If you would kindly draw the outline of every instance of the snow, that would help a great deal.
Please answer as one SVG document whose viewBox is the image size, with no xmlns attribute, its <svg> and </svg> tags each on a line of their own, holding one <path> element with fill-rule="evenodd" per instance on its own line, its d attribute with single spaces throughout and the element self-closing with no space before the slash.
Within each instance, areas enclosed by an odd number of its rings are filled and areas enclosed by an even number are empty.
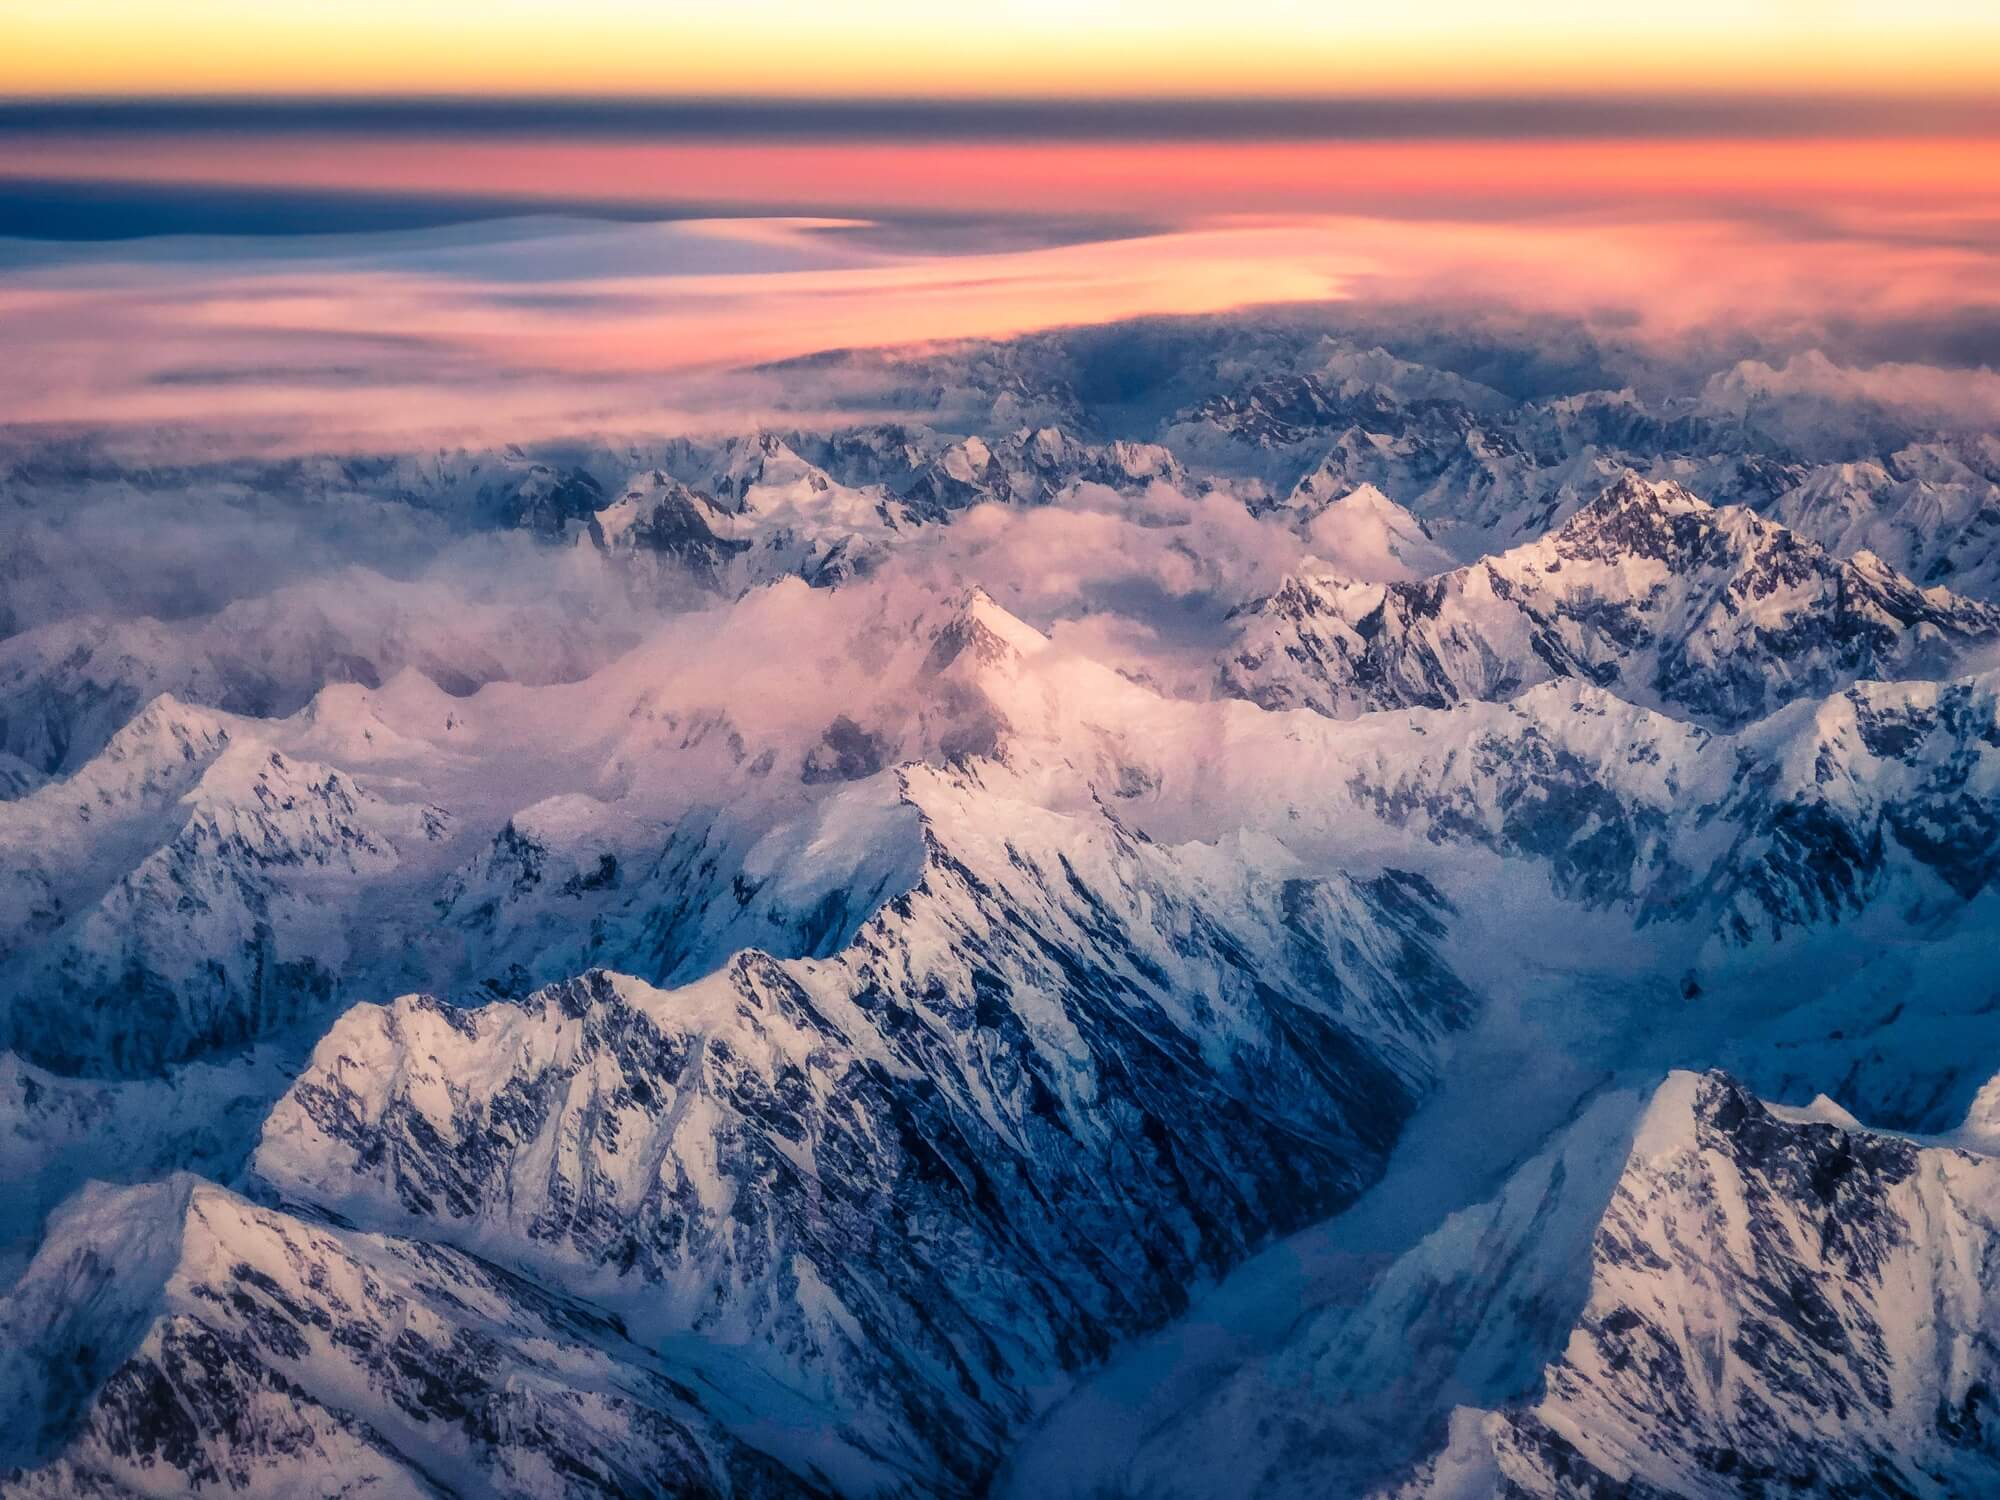
<svg viewBox="0 0 2000 1500">
<path fill-rule="evenodd" d="M 1420 521 L 1372 485 L 1362 485 L 1318 509 L 1304 524 L 1304 541 L 1329 573 L 1370 582 L 1406 581 L 1449 570 L 1455 560 L 1434 542 Z M 1290 504 L 1300 504 L 1297 491 Z M 1301 490 L 1312 481 L 1301 481 Z"/>
<path fill-rule="evenodd" d="M 569 1463 L 605 1461 L 631 1493 L 703 1487 L 661 1455 L 722 1464 L 752 1448 L 854 1494 L 889 1489 L 1013 1494 L 1353 1494 L 1404 1475 L 1425 1495 L 1548 1494 L 1559 1457 L 1703 1494 L 1696 1447 L 1845 1463 L 1866 1443 L 1979 1487 L 1985 1476 L 1940 1424 L 1982 1381 L 1999 1141 L 1992 807 L 2000 797 L 1991 442 L 1946 435 L 1846 458 L 1768 451 L 1680 400 L 1627 389 L 1527 402 L 1368 344 L 1219 333 L 1111 419 L 1075 394 L 1061 343 L 934 352 L 899 370 L 937 421 L 578 444 L 566 454 L 444 453 L 231 472 L 232 494 L 283 485 L 373 534 L 364 561 L 242 597 L 206 582 L 184 617 L 140 579 L 151 615 L 21 587 L 38 620 L 0 640 L 0 964 L 16 1050 L 0 1057 L 0 1346 L 24 1493 L 192 1485 L 118 1447 L 131 1410 L 106 1364 L 180 1371 L 197 1333 L 232 1350 L 192 1453 L 248 1466 L 248 1493 L 559 1492 Z M 363 1307 L 343 1335 L 408 1334 L 430 1375 L 474 1381 L 486 1445 L 321 1324 Z M 1832 1220 L 1789 1168 L 1839 1139 L 1861 1160 Z M 1769 1318 L 1794 1283 L 1823 1290 L 1853 1358 Z M 1626 1376 L 1628 1315 L 1675 1352 L 1687 1386 Z M 1715 1066 L 1778 1103 L 1717 1111 Z M 298 1355 L 258 1341 L 304 1307 Z M 67 1389 L 57 1372 L 87 1344 L 103 1362 Z M 470 1375 L 448 1360 L 461 1335 L 490 1352 Z M 395 563 L 413 537 L 462 561 Z M 256 1435 L 231 1453 L 217 1411 Z M 1781 1417 L 1747 1431 L 1751 1394 Z"/>
<path fill-rule="evenodd" d="M 1865 553 L 1843 563 L 1739 507 L 1712 509 L 1678 486 L 1626 475 L 1548 537 L 1420 583 L 1363 590 L 1335 578 L 1295 577 L 1246 618 L 1219 665 L 1221 688 L 1269 707 L 1305 706 L 1342 719 L 1373 709 L 1508 698 L 1541 681 L 1570 675 L 1614 690 L 1629 701 L 1722 729 L 1739 727 L 1795 699 L 1825 696 L 1858 678 L 1943 675 L 2000 639 L 2000 612 L 1973 601 L 1925 593 Z"/>
<path fill-rule="evenodd" d="M 248 1158 L 267 1110 L 291 1083 L 292 1071 L 285 1048 L 267 1047 L 219 1063 L 190 1063 L 160 1078 L 120 1081 L 67 1078 L 36 1067 L 12 1053 L 0 1053 L 0 1289 L 11 1283 L 38 1242 L 46 1215 L 86 1180 L 137 1182 L 183 1167 L 226 1178 L 239 1171 Z"/>
</svg>

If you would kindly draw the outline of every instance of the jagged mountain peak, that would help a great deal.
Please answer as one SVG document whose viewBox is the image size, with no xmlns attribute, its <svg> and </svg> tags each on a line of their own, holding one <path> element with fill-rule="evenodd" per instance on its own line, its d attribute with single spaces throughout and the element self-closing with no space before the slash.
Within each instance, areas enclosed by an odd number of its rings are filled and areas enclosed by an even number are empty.
<svg viewBox="0 0 2000 1500">
<path fill-rule="evenodd" d="M 350 682 L 330 683 L 320 689 L 290 723 L 298 731 L 293 743 L 311 759 L 336 764 L 376 764 L 391 756 L 418 763 L 433 753 L 431 740 L 419 730 L 421 725 L 447 726 L 454 723 L 478 694 L 450 694 L 419 666 L 404 666 L 375 687 Z"/>
<path fill-rule="evenodd" d="M 1674 515 L 1707 513 L 1715 508 L 1674 480 L 1649 480 L 1628 467 L 1621 471 L 1559 528 L 1558 534 L 1571 528 L 1588 529 L 1591 518 L 1602 520 L 1628 513 Z"/>
<path fill-rule="evenodd" d="M 752 548 L 752 539 L 737 536 L 739 519 L 717 504 L 713 498 L 656 468 L 634 476 L 616 501 L 591 515 L 588 532 L 590 542 L 603 551 L 622 558 L 639 555 L 672 558 L 698 581 L 713 588 L 724 584 L 730 560 Z"/>
<path fill-rule="evenodd" d="M 731 439 L 725 443 L 714 471 L 714 488 L 721 498 L 742 502 L 750 489 L 762 484 L 783 484 L 817 477 L 824 482 L 830 482 L 824 471 L 805 458 L 786 435 L 766 430 L 752 435 Z"/>
<path fill-rule="evenodd" d="M 1994 1314 L 1988 1265 L 2000 1243 L 2000 1161 L 1858 1129 L 1844 1113 L 1770 1108 L 1724 1074 L 1677 1072 L 1655 1092 L 1590 1247 L 1588 1298 L 1564 1348 L 1520 1407 L 1456 1416 L 1447 1448 L 1393 1494 L 1412 1500 L 1488 1492 L 1552 1497 L 1627 1493 L 1725 1498 L 1778 1485 L 1811 1492 L 1947 1497 L 1991 1492 L 2000 1467 L 1987 1431 L 1997 1367 L 1987 1329 Z"/>
<path fill-rule="evenodd" d="M 1348 1250 L 1254 1356 L 1149 1409 L 1129 1438 L 1114 1423 L 1088 1477 L 1070 1483 L 1053 1444 L 1002 1493 L 1080 1496 L 1112 1490 L 1174 1498 L 1249 1492 L 1289 1500 L 1339 1493 L 1418 1500 L 1590 1500 L 1617 1495 L 1717 1500 L 1770 1492 L 1947 1497 L 1989 1493 L 2000 1468 L 1990 1437 L 1992 1259 L 2000 1233 L 2000 1162 L 1867 1129 L 1824 1098 L 1799 1108 L 1767 1104 L 1724 1072 L 1674 1069 L 1636 1086 L 1594 1089 L 1538 1152 L 1506 1171 L 1497 1191 L 1454 1212 L 1377 1272 Z M 1346 1242 L 1337 1221 L 1298 1254 L 1308 1264 Z"/>
<path fill-rule="evenodd" d="M 1532 564 L 1543 559 L 1562 560 L 1586 558 L 1609 563 L 1625 558 L 1655 560 L 1678 570 L 1698 566 L 1717 529 L 1739 533 L 1748 542 L 1782 532 L 1738 507 L 1717 509 L 1673 480 L 1650 481 L 1628 469 L 1621 473 L 1545 538 L 1516 547 L 1493 561 L 1500 565 L 1516 559 Z"/>
<path fill-rule="evenodd" d="M 242 728 L 228 715 L 187 703 L 171 693 L 155 696 L 109 739 L 102 750 L 72 776 L 43 788 L 42 799 L 56 805 L 75 803 L 81 817 L 138 799 L 167 795 L 201 775 L 231 744 L 233 730 Z"/>
<path fill-rule="evenodd" d="M 932 646 L 926 658 L 926 669 L 937 673 L 960 661 L 971 660 L 992 667 L 1035 655 L 1049 648 L 1049 638 L 1005 609 L 981 587 L 972 586 L 951 606 L 945 620 L 930 631 Z"/>
<path fill-rule="evenodd" d="M 1434 957 L 1440 898 L 1418 879 L 1309 879 L 1274 845 L 1162 848 L 1123 830 L 1100 806 L 1053 813 L 993 765 L 901 770 L 894 785 L 921 820 L 923 859 L 835 954 L 783 962 L 749 951 L 673 991 L 601 974 L 467 1012 L 416 998 L 348 1012 L 267 1124 L 255 1168 L 284 1193 L 391 1230 L 410 1223 L 558 1284 L 592 1287 L 643 1338 L 699 1332 L 740 1348 L 751 1366 L 842 1411 L 841 1438 L 904 1465 L 929 1487 L 967 1488 L 1041 1380 L 1102 1350 L 1116 1331 L 1161 1314 L 1179 1271 L 1354 1189 L 1378 1113 L 1395 1112 L 1471 999 Z M 881 1238 L 880 1224 L 920 1220 L 936 1232 Z"/>
<path fill-rule="evenodd" d="M 179 1493 L 444 1495 L 980 1494 L 1044 1402 L 1109 1354 L 1114 1395 L 1144 1380 L 1150 1463 L 1075 1493 L 1357 1495 L 1428 1448 L 1458 1402 L 1471 1494 L 1878 1492 L 1936 1500 L 1993 1488 L 1985 1290 L 1996 1204 L 1961 1157 L 1858 1127 L 1949 1128 L 2000 1032 L 1987 952 L 2000 866 L 2000 678 L 1970 674 L 2000 636 L 1966 599 L 2000 551 L 1996 439 L 1799 430 L 1793 447 L 1671 392 L 1685 367 L 1466 327 L 1332 334 L 1271 321 L 1062 333 L 1006 346 L 853 356 L 837 396 L 906 421 L 141 470 L 84 455 L 5 467 L 30 537 L 0 560 L 0 788 L 0 982 L 0 1283 L 0 1346 L 57 1375 L 0 1412 L 6 1500 Z M 1277 1235 L 1337 1211 L 1322 1235 L 1131 1363 L 1118 1352 Z M 50 1207 L 88 1175 L 134 1178 L 192 1165 L 223 1180 L 86 1191 L 30 1258 Z M 1212 1378 L 1239 1338 L 1287 1343 L 1263 1385 Z M 1969 1353 L 1937 1382 L 1903 1333 L 1933 1328 Z M 1665 1067 L 1722 1060 L 1794 1109 L 1743 1092 Z M 1987 1088 L 1952 1139 L 1977 1151 L 2000 1138 Z"/>
<path fill-rule="evenodd" d="M 1361 484 L 1334 498 L 1331 502 L 1369 513 L 1399 518 L 1407 517 L 1410 523 L 1421 529 L 1423 523 L 1372 484 Z"/>
<path fill-rule="evenodd" d="M 424 1500 L 441 1492 L 530 1497 L 669 1493 L 760 1500 L 825 1493 L 822 1486 L 745 1449 L 720 1432 L 694 1392 L 600 1314 L 441 1246 L 359 1233 L 256 1205 L 229 1191 L 183 1174 L 134 1188 L 85 1187 L 52 1221 L 46 1242 L 0 1310 L 0 1358 L 10 1375 L 0 1491 L 12 1500 L 220 1490 L 257 1496 L 366 1493 Z"/>
<path fill-rule="evenodd" d="M 191 1174 L 177 1173 L 157 1181 L 124 1188 L 88 1182 L 50 1216 L 38 1253 L 0 1306 L 0 1471 L 25 1467 L 44 1454 L 77 1418 L 76 1407 L 128 1357 L 159 1312 L 166 1285 L 187 1253 L 188 1212 L 201 1185 Z"/>
<path fill-rule="evenodd" d="M 701 490 L 659 467 L 651 467 L 636 472 L 627 478 L 618 496 L 621 501 L 642 502 L 657 498 L 671 498 L 715 510 L 715 501 Z"/>
<path fill-rule="evenodd" d="M 2000 638 L 2000 609 L 1921 588 L 1870 558 L 1847 562 L 1740 507 L 1712 508 L 1676 484 L 1625 476 L 1548 537 L 1451 572 L 1368 591 L 1294 580 L 1241 622 L 1239 639 L 1217 671 L 1222 690 L 1276 708 L 1303 706 L 1337 717 L 1393 706 L 1441 706 L 1474 698 L 1506 698 L 1549 676 L 1577 676 L 1720 728 L 1744 725 L 1795 699 L 1835 692 L 1856 679 L 1946 675 Z"/>
<path fill-rule="evenodd" d="M 434 805 L 393 803 L 337 768 L 292 756 L 257 735 L 239 734 L 164 791 L 175 800 L 139 798 L 93 836 L 101 868 L 87 863 L 65 883 L 45 878 L 43 904 L 28 920 L 48 929 L 40 945 L 9 956 L 15 981 L 41 994 L 65 996 L 68 1006 L 12 1006 L 6 1017 L 11 1045 L 54 1071 L 116 1076 L 154 1072 L 163 1064 L 254 1040 L 324 1006 L 338 990 L 338 971 L 351 955 L 356 929 L 345 905 L 397 873 L 406 855 L 443 839 L 451 819 Z"/>
<path fill-rule="evenodd" d="M 393 868 L 395 848 L 379 830 L 394 827 L 434 839 L 447 817 L 436 807 L 400 808 L 384 801 L 337 767 L 292 757 L 267 745 L 238 740 L 217 757 L 182 801 L 187 814 L 182 836 L 227 844 L 258 864 L 337 863 L 353 871 Z"/>
</svg>

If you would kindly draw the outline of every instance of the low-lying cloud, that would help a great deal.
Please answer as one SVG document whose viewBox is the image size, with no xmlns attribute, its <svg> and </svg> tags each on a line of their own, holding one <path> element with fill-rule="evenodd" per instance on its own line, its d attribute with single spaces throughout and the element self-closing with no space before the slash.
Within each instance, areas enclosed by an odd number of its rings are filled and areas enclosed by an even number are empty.
<svg viewBox="0 0 2000 1500">
<path fill-rule="evenodd" d="M 21 355 L 0 369 L 0 421 L 41 426 L 197 427 L 268 446 L 310 448 L 533 440 L 567 433 L 711 430 L 812 397 L 746 376 L 747 367 L 831 348 L 990 337 L 1153 314 L 1210 313 L 1262 303 L 1419 303 L 1470 323 L 1492 308 L 1578 319 L 1659 346 L 1734 338 L 1777 366 L 1799 350 L 1893 348 L 1900 363 L 1925 363 L 1921 339 L 1965 362 L 1949 310 L 1989 308 L 2000 277 L 2000 202 L 1985 138 L 1522 138 L 1268 139 L 987 138 L 921 143 L 720 137 L 276 132 L 235 138 L 164 131 L 118 135 L 15 132 L 0 184 L 117 192 L 320 195 L 321 227 L 346 199 L 512 212 L 508 219 L 356 234 L 175 235 L 71 245 L 0 239 L 0 342 Z"/>
</svg>

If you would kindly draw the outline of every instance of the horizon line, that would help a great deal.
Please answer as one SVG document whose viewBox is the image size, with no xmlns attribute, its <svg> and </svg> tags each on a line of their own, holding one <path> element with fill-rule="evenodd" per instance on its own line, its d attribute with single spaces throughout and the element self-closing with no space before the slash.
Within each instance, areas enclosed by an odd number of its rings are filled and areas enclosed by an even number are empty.
<svg viewBox="0 0 2000 1500">
<path fill-rule="evenodd" d="M 1989 91 L 1665 90 L 1640 94 L 1545 90 L 1505 93 L 1455 91 L 1232 95 L 900 95 L 796 96 L 744 93 L 157 93 L 0 96 L 0 134 L 205 133 L 245 129 L 342 134 L 412 130 L 475 136 L 529 130 L 577 135 L 900 137 L 917 125 L 933 138 L 1168 139 L 1395 139 L 1620 137 L 1665 139 L 1744 136 L 1839 138 L 2000 134 L 2000 101 Z"/>
</svg>

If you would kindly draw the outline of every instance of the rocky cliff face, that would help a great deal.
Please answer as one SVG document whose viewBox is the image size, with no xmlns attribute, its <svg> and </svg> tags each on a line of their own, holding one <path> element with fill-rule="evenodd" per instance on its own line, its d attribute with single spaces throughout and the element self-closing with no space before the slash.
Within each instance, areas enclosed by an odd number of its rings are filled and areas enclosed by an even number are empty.
<svg viewBox="0 0 2000 1500">
<path fill-rule="evenodd" d="M 667 992 L 601 972 L 513 1003 L 460 1012 L 423 999 L 351 1011 L 268 1122 L 254 1170 L 279 1190 L 363 1223 L 422 1230 L 619 1308 L 640 1338 L 696 1336 L 736 1349 L 762 1373 L 813 1395 L 855 1450 L 924 1486 L 969 1487 L 990 1465 L 1039 1386 L 1176 1308 L 1189 1281 L 1230 1264 L 1263 1237 L 1332 1208 L 1359 1189 L 1434 1067 L 1438 1042 L 1471 1014 L 1472 996 L 1431 951 L 1444 913 L 1421 880 L 1314 881 L 1215 851 L 1154 846 L 1103 815 L 1081 820 L 1041 813 L 958 774 L 906 773 L 927 850 L 921 876 L 830 961 L 781 963 L 749 953 L 693 986 Z"/>
<path fill-rule="evenodd" d="M 1990 678 L 1857 686 L 1720 737 L 1572 678 L 1533 687 L 1511 701 L 1332 721 L 1167 699 L 1068 656 L 984 599 L 920 613 L 895 641 L 874 639 L 886 623 L 864 611 L 847 650 L 888 651 L 871 700 L 784 739 L 704 711 L 659 713 L 645 660 L 585 686 L 594 752 L 562 763 L 522 733 L 535 712 L 518 699 L 453 700 L 420 683 L 372 694 L 329 693 L 305 716 L 276 726 L 160 702 L 81 775 L 0 808 L 0 825 L 49 850 L 17 865 L 0 916 L 17 989 L 13 1042 L 34 1063 L 66 1073 L 137 1077 L 331 1016 L 348 996 L 428 984 L 457 999 L 517 995 L 594 966 L 669 985 L 700 977 L 738 948 L 826 958 L 921 877 L 923 843 L 893 766 L 915 762 L 1000 778 L 1025 805 L 1068 810 L 1103 798 L 1132 827 L 1176 839 L 1250 829 L 1273 842 L 1252 864 L 1300 858 L 1314 874 L 1358 859 L 1449 879 L 1466 848 L 1530 861 L 1554 897 L 1745 945 L 1827 928 L 1874 910 L 1929 920 L 1977 902 L 1995 875 L 1995 692 Z"/>
<path fill-rule="evenodd" d="M 1073 1487 L 1047 1451 L 1011 1477 L 1004 1494 L 1117 1492 L 1173 1500 L 1200 1496 L 1362 1494 L 1397 1500 L 1640 1496 L 1715 1497 L 1778 1493 L 1944 1497 L 1988 1493 L 2000 1458 L 1991 1425 L 1993 1283 L 2000 1163 L 1984 1154 L 1872 1132 L 1823 1097 L 1805 1109 L 1767 1106 L 1724 1073 L 1675 1072 L 1651 1090 L 1602 1090 L 1483 1200 L 1461 1208 L 1381 1266 L 1352 1247 L 1263 1348 L 1191 1385 L 1171 1408 L 1147 1409 L 1125 1443 L 1080 1453 Z M 1033 1443 L 1078 1442 L 1074 1429 L 1057 1424 Z M 1342 1246 L 1338 1221 L 1320 1235 Z"/>
<path fill-rule="evenodd" d="M 946 350 L 833 355 L 763 374 L 872 413 L 815 428 L 416 454 L 124 465 L 86 441 L 51 442 L 0 463 L 0 1494 L 1979 1495 L 1997 1487 L 1989 1368 L 1991 1159 L 1863 1129 L 1824 1099 L 1803 1110 L 1677 1068 L 1724 1066 L 1773 1099 L 1836 1093 L 1847 1109 L 1907 1129 L 1942 1129 L 1993 1070 L 2000 781 L 1991 438 L 1766 403 L 1749 366 L 1701 387 L 1700 374 L 1554 338 L 1529 365 L 1461 329 L 1404 330 L 1389 346 L 1281 316 L 1073 331 Z M 1996 1140 L 1992 1087 L 1957 1140 L 1974 1154 Z"/>
<path fill-rule="evenodd" d="M 1776 1491 L 1937 1497 L 1988 1493 L 2000 1480 L 2000 1447 L 1993 1435 L 1993 1279 L 2000 1173 L 1992 1159 L 1871 1134 L 1843 1118 L 1772 1112 L 1724 1076 L 1682 1074 L 1669 1081 L 1651 1106 L 1591 1245 L 1588 1300 L 1561 1356 L 1544 1373 L 1541 1394 L 1516 1410 L 1457 1418 L 1450 1447 L 1398 1495 L 1727 1496 Z"/>
<path fill-rule="evenodd" d="M 1586 903 L 1623 905 L 1643 924 L 1692 920 L 1739 944 L 1837 924 L 1880 903 L 1918 921 L 1977 898 L 1994 880 L 1997 831 L 1986 811 L 2000 766 L 1995 680 L 1989 674 L 1946 684 L 1862 684 L 1820 704 L 1799 705 L 1735 736 L 1713 736 L 1577 684 L 1545 684 L 1503 710 L 1373 722 L 1351 741 L 1343 792 L 1378 817 L 1436 843 L 1469 843 L 1544 861 L 1558 892 Z"/>
<path fill-rule="evenodd" d="M 1799 698 L 1823 696 L 1860 680 L 1947 675 L 1953 662 L 2000 641 L 2000 613 L 1986 605 L 1920 589 L 1866 553 L 1847 563 L 1742 509 L 1714 510 L 1677 487 L 1628 478 L 1610 488 L 1544 541 L 1420 582 L 1363 585 L 1298 577 L 1247 617 L 1217 676 L 1221 689 L 1273 708 L 1306 707 L 1339 718 L 1384 708 L 1507 698 L 1540 681 L 1572 676 L 1707 726 L 1736 728 Z"/>
<path fill-rule="evenodd" d="M 741 1447 L 717 1427 L 694 1388 L 666 1374 L 603 1315 L 438 1244 L 362 1234 L 263 1207 L 183 1175 L 132 1189 L 87 1188 L 66 1207 L 1 1313 L 7 1438 L 0 1452 L 0 1493 L 23 1500 L 211 1491 L 251 1496 L 475 1493 L 523 1497 L 677 1494 L 746 1498 L 822 1494 L 821 1486 Z"/>
<path fill-rule="evenodd" d="M 655 469 L 630 479 L 622 495 L 590 517 L 590 535 L 595 544 L 614 554 L 643 558 L 664 558 L 701 583 L 715 588 L 727 580 L 731 559 L 751 548 L 750 540 L 733 535 L 732 518 L 709 497 Z"/>
<path fill-rule="evenodd" d="M 1928 584 L 1943 583 L 1971 597 L 1991 599 L 2000 587 L 2000 458 L 1990 437 L 1981 442 L 1914 444 L 1873 461 L 1831 463 L 1813 467 L 1772 499 L 1766 514 L 1845 557 L 1867 549 L 1905 574 Z"/>
<path fill-rule="evenodd" d="M 25 1056 L 68 1072 L 132 1074 L 275 1032 L 327 1006 L 337 996 L 355 904 L 363 891 L 395 873 L 404 848 L 441 839 L 448 819 L 437 808 L 390 805 L 332 768 L 294 760 L 254 742 L 225 745 L 226 731 L 176 724 L 135 751 L 144 769 L 139 786 L 118 788 L 139 810 L 110 840 L 119 844 L 158 820 L 167 836 L 100 890 L 88 891 L 68 906 L 53 896 L 29 912 L 29 925 L 52 928 L 50 941 L 21 954 L 11 967 L 35 1003 L 11 1008 L 11 1041 Z M 156 819 L 145 814 L 178 765 L 190 768 L 211 751 L 190 787 Z M 116 811 L 85 801 L 69 815 L 84 823 Z M 71 786 L 47 788 L 58 820 Z M 174 718 L 171 705 L 158 705 L 161 720 Z"/>
</svg>

